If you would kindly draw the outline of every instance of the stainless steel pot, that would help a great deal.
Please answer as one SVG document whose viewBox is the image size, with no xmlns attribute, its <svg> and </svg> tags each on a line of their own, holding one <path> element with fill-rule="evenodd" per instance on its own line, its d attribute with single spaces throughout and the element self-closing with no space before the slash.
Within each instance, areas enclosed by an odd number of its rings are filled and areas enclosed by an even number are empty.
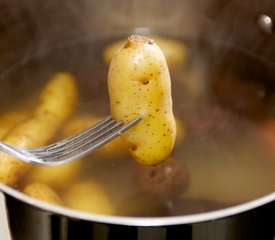
<svg viewBox="0 0 275 240">
<path fill-rule="evenodd" d="M 191 36 L 198 39 L 202 34 L 206 37 L 228 42 L 243 49 L 248 49 L 265 62 L 271 65 L 275 64 L 275 48 L 272 21 L 275 13 L 275 4 L 270 1 L 228 1 L 224 0 L 216 1 L 181 1 L 177 0 L 169 1 L 156 0 L 138 1 L 110 1 L 106 0 L 98 1 L 67 1 L 61 0 L 53 2 L 42 0 L 36 2 L 29 0 L 20 1 L 14 0 L 10 1 L 0 0 L 0 23 L 0 71 L 4 72 L 17 64 L 28 60 L 33 53 L 42 52 L 72 40 L 76 40 L 91 33 L 108 31 L 117 32 L 127 29 L 156 29 L 176 35 Z M 31 198 L 5 185 L 0 185 L 0 207 L 0 235 L 2 240 L 13 239 L 17 240 L 90 239 L 110 240 L 117 239 L 137 240 L 156 239 L 175 240 L 179 239 L 210 240 L 249 240 L 256 239 L 271 240 L 275 239 L 275 192 L 250 202 L 219 210 L 205 213 L 172 217 L 122 217 L 98 215 L 85 213 L 50 205 Z M 218 55 L 224 54 L 217 50 Z"/>
<path fill-rule="evenodd" d="M 94 239 L 98 240 L 127 239 L 140 239 L 144 240 L 148 239 L 169 240 L 185 239 L 204 240 L 221 240 L 225 239 L 244 240 L 259 239 L 274 240 L 274 213 L 275 209 L 274 202 L 275 195 L 274 193 L 251 202 L 222 210 L 207 213 L 173 217 L 148 218 L 124 217 L 118 217 L 97 215 L 84 213 L 49 205 L 26 196 L 12 189 L 5 186 L 0 187 L 5 194 L 5 198 L 1 193 L 1 239 L 22 239 L 26 240 L 35 239 L 43 240 L 54 239 Z M 7 211 L 7 222 L 5 211 L 5 204 Z"/>
</svg>

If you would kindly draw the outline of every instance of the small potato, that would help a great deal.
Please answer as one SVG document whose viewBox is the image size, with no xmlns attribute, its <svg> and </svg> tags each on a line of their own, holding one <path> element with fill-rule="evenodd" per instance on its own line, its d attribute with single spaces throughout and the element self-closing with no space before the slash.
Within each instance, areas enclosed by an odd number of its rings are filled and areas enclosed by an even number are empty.
<svg viewBox="0 0 275 240">
<path fill-rule="evenodd" d="M 35 166 L 32 169 L 27 175 L 25 178 L 26 183 L 27 182 L 40 182 L 56 189 L 63 189 L 68 187 L 74 179 L 79 172 L 82 166 L 82 162 L 80 160 L 76 160 L 62 165 L 49 167 Z"/>
<path fill-rule="evenodd" d="M 176 135 L 176 124 L 172 109 L 171 86 L 169 71 L 163 53 L 153 40 L 142 36 L 132 35 L 128 40 L 117 52 L 114 56 L 110 65 L 108 75 L 108 87 L 110 100 L 111 114 L 118 121 L 128 122 L 140 116 L 142 119 L 139 123 L 122 135 L 123 140 L 126 142 L 133 157 L 141 163 L 151 165 L 159 164 L 169 156 L 173 148 Z"/>
<path fill-rule="evenodd" d="M 43 183 L 36 182 L 26 186 L 23 190 L 24 193 L 34 198 L 53 204 L 62 205 L 62 201 L 58 194 L 51 188 Z"/>
<path fill-rule="evenodd" d="M 14 126 L 23 121 L 28 117 L 28 114 L 26 112 L 22 111 L 9 111 L 0 116 L 0 139 L 2 139 Z"/>
<path fill-rule="evenodd" d="M 30 118 L 14 127 L 3 140 L 5 142 L 11 145 L 26 148 L 31 148 L 47 144 L 52 139 L 59 128 L 74 110 L 77 99 L 78 93 L 74 78 L 70 75 L 65 73 L 61 73 L 54 76 L 47 84 L 43 90 L 38 101 L 38 104 L 33 114 Z M 17 182 L 26 172 L 32 166 L 24 162 L 2 152 L 0 152 L 0 182 L 12 186 L 14 186 Z"/>
<path fill-rule="evenodd" d="M 161 37 L 153 36 L 149 38 L 154 39 L 162 50 L 166 58 L 169 67 L 174 67 L 180 65 L 181 65 L 186 61 L 187 55 L 187 49 L 184 44 L 174 39 L 172 39 Z M 110 63 L 113 56 L 118 49 L 122 46 L 125 41 L 126 40 L 119 40 L 115 42 L 114 42 L 108 46 L 106 48 L 103 53 L 103 58 L 106 64 Z"/>
<path fill-rule="evenodd" d="M 87 212 L 103 214 L 114 214 L 114 209 L 110 200 L 105 190 L 102 185 L 95 181 L 83 181 L 72 185 L 64 195 L 64 198 L 63 198 L 65 206 L 70 208 Z"/>
<path fill-rule="evenodd" d="M 53 122 L 58 125 L 68 119 L 68 118 L 72 113 L 75 109 L 77 103 L 78 97 L 78 91 L 74 77 L 70 74 L 65 72 L 62 72 L 55 74 L 45 87 L 39 99 L 34 113 L 35 117 L 41 118 L 45 118 L 49 120 L 53 119 Z"/>
<path fill-rule="evenodd" d="M 180 196 L 188 187 L 190 182 L 190 178 L 189 173 L 187 169 L 181 161 L 173 157 L 169 157 L 165 162 L 156 166 L 150 166 L 140 165 L 138 172 L 138 179 L 142 188 L 144 192 L 150 193 L 164 198 L 174 198 Z"/>
<path fill-rule="evenodd" d="M 96 116 L 86 115 L 81 115 L 83 116 L 78 116 L 71 119 L 64 127 L 61 134 L 65 138 L 66 138 L 75 134 L 94 124 L 95 124 L 101 120 L 101 118 Z M 120 137 L 118 137 L 113 140 L 96 151 L 95 154 L 106 157 L 121 156 L 126 155 L 128 152 L 126 144 L 123 141 Z"/>
</svg>

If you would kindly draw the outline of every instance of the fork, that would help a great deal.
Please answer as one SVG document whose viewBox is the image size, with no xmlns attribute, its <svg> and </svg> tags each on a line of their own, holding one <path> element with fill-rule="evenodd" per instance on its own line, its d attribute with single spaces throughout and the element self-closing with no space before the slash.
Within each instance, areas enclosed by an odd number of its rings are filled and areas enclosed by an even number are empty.
<svg viewBox="0 0 275 240">
<path fill-rule="evenodd" d="M 126 131 L 142 119 L 139 117 L 126 124 L 123 122 L 116 122 L 110 115 L 99 122 L 84 130 L 70 137 L 46 146 L 33 148 L 29 149 L 25 149 L 12 146 L 3 142 L 0 142 L 0 151 L 4 152 L 14 157 L 29 163 L 46 166 L 51 166 L 58 165 L 77 159 L 86 155 L 96 150 L 106 144 Z"/>
</svg>

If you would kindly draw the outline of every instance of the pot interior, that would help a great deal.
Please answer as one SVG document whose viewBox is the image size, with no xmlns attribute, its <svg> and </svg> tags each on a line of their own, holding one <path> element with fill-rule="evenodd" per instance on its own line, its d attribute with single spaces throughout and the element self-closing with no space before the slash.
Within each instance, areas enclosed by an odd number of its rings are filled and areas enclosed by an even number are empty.
<svg viewBox="0 0 275 240">
<path fill-rule="evenodd" d="M 142 34 L 178 40 L 187 50 L 183 62 L 179 65 L 170 67 L 174 113 L 178 122 L 178 138 L 172 155 L 164 165 L 153 167 L 142 166 L 133 159 L 127 151 L 122 154 L 112 150 L 111 154 L 94 153 L 80 160 L 81 166 L 76 168 L 74 174 L 61 186 L 50 185 L 63 198 L 71 187 L 80 182 L 97 181 L 107 193 L 113 208 L 111 215 L 137 217 L 150 217 L 186 215 L 208 212 L 242 204 L 274 192 L 275 186 L 275 120 L 274 116 L 275 88 L 274 63 L 259 55 L 240 46 L 212 37 L 205 36 L 197 38 L 176 34 L 153 28 L 133 28 L 116 31 L 107 31 L 76 38 L 33 51 L 2 71 L 0 92 L 1 114 L 11 111 L 22 111 L 29 114 L 34 107 L 37 98 L 46 81 L 55 73 L 64 71 L 72 73 L 76 78 L 80 93 L 80 100 L 73 117 L 94 116 L 102 117 L 109 115 L 109 101 L 107 87 L 108 63 L 104 62 L 103 53 L 107 46 L 120 39 L 125 39 L 131 34 Z M 38 177 L 28 177 L 39 168 L 34 166 L 29 173 L 12 187 L 20 191 L 32 181 L 43 181 Z M 53 141 L 63 137 L 61 129 Z M 75 194 L 75 201 L 83 201 L 77 197 L 88 197 Z M 106 214 L 104 209 L 98 213 Z M 79 210 L 86 212 L 84 208 Z"/>
</svg>

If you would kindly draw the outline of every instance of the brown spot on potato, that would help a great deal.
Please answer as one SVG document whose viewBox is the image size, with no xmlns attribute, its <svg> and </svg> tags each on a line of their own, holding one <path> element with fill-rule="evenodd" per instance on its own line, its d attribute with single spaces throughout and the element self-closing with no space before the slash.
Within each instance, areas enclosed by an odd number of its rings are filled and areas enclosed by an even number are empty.
<svg viewBox="0 0 275 240">
<path fill-rule="evenodd" d="M 149 82 L 149 80 L 145 79 L 146 80 L 142 80 L 142 84 L 145 85 L 147 85 Z"/>
<path fill-rule="evenodd" d="M 131 149 L 132 151 L 136 151 L 137 150 L 137 146 L 135 145 L 131 145 Z"/>
</svg>

